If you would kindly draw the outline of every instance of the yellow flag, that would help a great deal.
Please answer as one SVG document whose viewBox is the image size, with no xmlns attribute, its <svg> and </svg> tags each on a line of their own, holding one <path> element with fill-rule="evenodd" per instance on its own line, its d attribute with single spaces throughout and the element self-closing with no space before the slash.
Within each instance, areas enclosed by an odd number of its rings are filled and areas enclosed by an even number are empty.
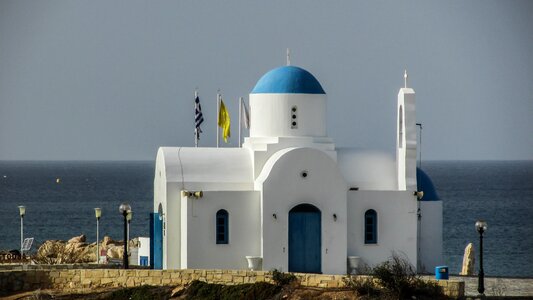
<svg viewBox="0 0 533 300">
<path fill-rule="evenodd" d="M 220 103 L 220 105 L 218 119 L 218 126 L 222 128 L 223 132 L 223 137 L 225 142 L 228 143 L 228 139 L 230 136 L 230 116 L 221 98 Z"/>
</svg>

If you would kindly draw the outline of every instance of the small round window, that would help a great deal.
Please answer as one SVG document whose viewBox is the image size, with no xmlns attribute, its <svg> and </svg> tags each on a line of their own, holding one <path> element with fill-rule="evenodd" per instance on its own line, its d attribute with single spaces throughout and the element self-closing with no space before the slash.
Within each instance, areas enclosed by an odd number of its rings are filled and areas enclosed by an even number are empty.
<svg viewBox="0 0 533 300">
<path fill-rule="evenodd" d="M 303 170 L 303 172 L 302 170 L 300 174 L 301 178 L 302 178 L 306 179 L 309 175 L 309 172 L 307 170 Z"/>
</svg>

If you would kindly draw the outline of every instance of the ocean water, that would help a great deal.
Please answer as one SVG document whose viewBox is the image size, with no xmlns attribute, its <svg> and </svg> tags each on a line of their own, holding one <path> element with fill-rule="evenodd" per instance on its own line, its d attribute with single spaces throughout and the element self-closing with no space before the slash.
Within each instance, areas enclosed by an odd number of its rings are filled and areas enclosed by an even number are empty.
<svg viewBox="0 0 533 300">
<path fill-rule="evenodd" d="M 149 214 L 152 210 L 154 162 L 19 162 L 0 161 L 0 249 L 18 249 L 20 240 L 20 221 L 17 205 L 25 205 L 24 231 L 25 237 L 35 237 L 34 249 L 45 240 L 52 239 L 65 240 L 84 233 L 90 243 L 96 239 L 96 222 L 93 208 L 101 206 L 100 236 L 109 235 L 115 239 L 122 239 L 123 219 L 117 207 L 123 202 L 129 202 L 134 213 L 131 225 L 131 237 L 149 236 Z M 469 242 L 473 242 L 477 253 L 479 237 L 474 225 L 477 219 L 484 219 L 489 223 L 484 242 L 484 268 L 487 276 L 533 277 L 533 161 L 428 161 L 421 166 L 431 178 L 444 205 L 444 260 L 453 275 L 460 271 L 464 249 Z M 60 183 L 56 183 L 57 178 L 61 178 Z"/>
</svg>

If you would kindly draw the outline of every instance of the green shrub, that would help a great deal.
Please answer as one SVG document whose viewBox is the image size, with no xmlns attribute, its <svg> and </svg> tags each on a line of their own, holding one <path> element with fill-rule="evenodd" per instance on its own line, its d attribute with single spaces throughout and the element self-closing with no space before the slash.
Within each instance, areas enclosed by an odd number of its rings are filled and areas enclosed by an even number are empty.
<svg viewBox="0 0 533 300">
<path fill-rule="evenodd" d="M 276 269 L 271 270 L 272 279 L 278 287 L 279 286 L 285 286 L 297 281 L 297 277 L 291 273 L 287 273 L 281 272 Z"/>
</svg>

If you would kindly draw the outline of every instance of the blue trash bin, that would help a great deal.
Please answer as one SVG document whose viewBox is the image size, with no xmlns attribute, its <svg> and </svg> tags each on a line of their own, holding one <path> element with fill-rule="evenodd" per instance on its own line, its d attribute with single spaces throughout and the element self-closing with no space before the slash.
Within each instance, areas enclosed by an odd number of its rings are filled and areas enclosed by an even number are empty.
<svg viewBox="0 0 533 300">
<path fill-rule="evenodd" d="M 436 266 L 435 269 L 435 276 L 436 280 L 447 280 L 449 279 L 449 275 L 448 266 Z"/>
</svg>

